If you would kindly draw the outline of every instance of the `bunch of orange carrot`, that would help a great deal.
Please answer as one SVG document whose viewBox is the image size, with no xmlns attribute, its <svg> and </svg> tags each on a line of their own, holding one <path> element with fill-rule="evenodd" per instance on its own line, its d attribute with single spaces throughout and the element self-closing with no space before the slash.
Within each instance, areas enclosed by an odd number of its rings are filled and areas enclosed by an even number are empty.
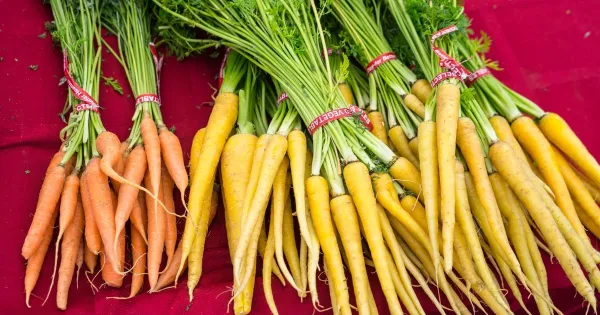
<svg viewBox="0 0 600 315">
<path fill-rule="evenodd" d="M 22 249 L 23 257 L 28 260 L 25 282 L 27 305 L 36 282 L 53 233 L 55 217 L 59 216 L 59 231 L 56 243 L 55 273 L 60 248 L 60 265 L 57 284 L 57 306 L 61 309 L 67 308 L 67 296 L 75 265 L 80 268 L 84 261 L 91 274 L 99 269 L 106 286 L 121 287 L 126 273 L 132 273 L 130 298 L 140 293 L 147 274 L 152 292 L 169 284 L 175 276 L 161 271 L 168 268 L 176 256 L 177 232 L 173 189 L 178 187 L 183 202 L 188 179 L 181 146 L 177 137 L 163 124 L 157 83 L 162 63 L 150 42 L 148 3 L 141 1 L 115 3 L 101 7 L 97 0 L 91 6 L 83 5 L 77 10 L 61 1 L 51 1 L 57 30 L 53 34 L 60 42 L 65 54 L 65 74 L 70 87 L 68 106 L 72 107 L 68 125 L 61 133 L 64 143 L 49 165 L 40 193 L 34 218 Z M 121 52 L 115 55 L 127 72 L 137 102 L 130 135 L 123 143 L 116 135 L 103 128 L 97 103 L 100 74 L 101 23 L 118 36 Z M 76 49 L 76 34 L 85 34 L 86 50 Z M 126 247 L 131 247 L 131 261 L 126 268 Z M 168 258 L 163 264 L 163 252 Z M 126 233 L 131 242 L 126 244 Z M 98 267 L 98 254 L 101 259 Z"/>
</svg>

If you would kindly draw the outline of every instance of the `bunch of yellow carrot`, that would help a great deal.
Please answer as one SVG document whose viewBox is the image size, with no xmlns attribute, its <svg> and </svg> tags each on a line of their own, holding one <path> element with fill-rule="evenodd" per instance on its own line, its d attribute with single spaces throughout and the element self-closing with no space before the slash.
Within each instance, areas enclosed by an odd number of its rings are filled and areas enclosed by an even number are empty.
<svg viewBox="0 0 600 315">
<path fill-rule="evenodd" d="M 235 313 L 247 313 L 256 255 L 260 248 L 262 229 L 268 230 L 265 253 L 264 286 L 271 311 L 278 312 L 270 293 L 270 274 L 276 270 L 302 294 L 314 273 L 310 263 L 315 249 L 322 250 L 335 313 L 350 313 L 350 298 L 343 263 L 349 268 L 359 314 L 377 313 L 364 265 L 374 265 L 391 314 L 399 314 L 403 306 L 412 314 L 424 313 L 412 283 L 411 274 L 442 314 L 446 309 L 427 285 L 429 278 L 441 289 L 455 313 L 472 312 L 454 290 L 458 287 L 476 307 L 499 313 L 512 313 L 503 291 L 505 282 L 521 305 L 525 305 L 518 283 L 533 295 L 540 314 L 558 311 L 552 303 L 541 251 L 556 256 L 579 293 L 595 308 L 594 288 L 598 288 L 597 251 L 592 248 L 580 218 L 599 215 L 594 196 L 598 183 L 593 182 L 598 165 L 562 119 L 546 113 L 490 76 L 469 76 L 486 63 L 467 36 L 462 8 L 450 1 L 385 1 L 393 23 L 398 23 L 409 51 L 425 77 L 418 80 L 391 52 L 380 26 L 385 16 L 377 5 L 374 17 L 363 0 L 334 1 L 331 5 L 336 19 L 348 36 L 341 41 L 355 54 L 367 73 L 352 65 L 332 44 L 337 40 L 319 29 L 326 8 L 284 0 L 281 6 L 264 3 L 235 8 L 219 0 L 190 4 L 184 11 L 168 1 L 155 2 L 169 17 L 217 36 L 271 76 L 284 103 L 274 111 L 266 133 L 257 138 L 250 132 L 241 132 L 227 139 L 235 126 L 237 111 L 220 109 L 213 114 L 203 137 L 215 135 L 210 145 L 203 145 L 200 162 L 210 157 L 210 169 L 196 170 L 194 174 L 204 176 L 193 181 L 190 205 L 206 202 L 209 182 L 216 172 L 220 153 L 225 209 L 232 214 L 227 223 L 234 274 Z M 286 212 L 296 213 L 300 234 L 300 278 L 294 275 L 294 255 L 283 257 Z M 322 114 L 339 115 L 334 110 L 354 104 L 355 99 L 371 122 L 360 121 L 361 112 L 353 110 L 355 115 L 321 124 Z M 312 137 L 302 136 L 307 146 L 297 147 L 295 129 L 304 125 Z M 571 165 L 551 143 L 568 152 L 577 149 Z M 305 182 L 299 180 L 300 159 L 313 163 L 304 167 Z M 305 20 L 284 19 L 300 11 Z M 539 124 L 521 114 L 520 110 L 539 118 Z M 310 290 L 315 307 L 319 306 L 315 290 Z M 583 220 L 593 230 L 598 230 L 593 220 Z M 285 200 L 294 193 L 293 202 L 289 206 Z M 469 60 L 463 66 L 455 60 Z M 589 282 L 579 264 L 588 272 Z M 271 198 L 270 221 L 267 210 Z"/>
</svg>

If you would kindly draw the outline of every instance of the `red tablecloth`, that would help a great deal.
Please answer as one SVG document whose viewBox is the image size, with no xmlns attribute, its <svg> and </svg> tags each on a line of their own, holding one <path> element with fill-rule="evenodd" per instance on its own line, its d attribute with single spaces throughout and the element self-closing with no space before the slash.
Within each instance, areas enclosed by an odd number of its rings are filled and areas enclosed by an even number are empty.
<svg viewBox="0 0 600 315">
<path fill-rule="evenodd" d="M 30 311 L 25 308 L 23 283 L 25 263 L 20 254 L 20 249 L 32 217 L 45 169 L 52 155 L 59 147 L 58 133 L 64 125 L 57 115 L 65 102 L 66 88 L 57 86 L 62 74 L 60 51 L 53 46 L 50 36 L 38 38 L 44 31 L 44 22 L 52 19 L 50 8 L 38 0 L 8 1 L 0 1 L 0 151 L 1 178 L 0 191 L 0 247 L 6 251 L 0 262 L 0 314 L 39 313 L 57 313 L 54 292 L 46 306 L 40 307 L 41 299 L 33 297 Z M 473 18 L 476 29 L 484 29 L 494 40 L 493 51 L 488 57 L 498 59 L 505 71 L 497 74 L 507 84 L 543 106 L 564 116 L 595 156 L 600 156 L 600 145 L 596 139 L 599 130 L 593 117 L 600 115 L 599 102 L 593 93 L 600 85 L 600 65 L 596 55 L 600 47 L 600 24 L 596 21 L 600 13 L 600 2 L 579 0 L 556 1 L 467 0 L 467 12 Z M 123 290 L 103 289 L 94 296 L 83 274 L 79 280 L 79 288 L 72 284 L 69 300 L 69 313 L 130 314 L 180 314 L 188 310 L 202 314 L 224 314 L 229 297 L 228 290 L 232 280 L 223 216 L 221 211 L 212 225 L 206 247 L 203 278 L 196 291 L 193 304 L 189 304 L 185 283 L 176 289 L 150 295 L 145 293 L 131 300 L 119 301 L 105 298 L 129 294 L 127 278 Z M 174 58 L 166 58 L 162 81 L 163 114 L 166 124 L 175 126 L 187 157 L 194 132 L 206 124 L 211 109 L 203 103 L 210 101 L 219 62 L 207 56 L 178 62 Z M 106 109 L 101 113 L 106 128 L 125 138 L 133 110 L 132 98 L 118 95 L 109 87 L 101 85 L 100 102 Z M 581 313 L 582 302 L 558 265 L 547 265 L 552 298 L 558 307 L 566 313 Z M 274 298 L 282 313 L 311 314 L 313 310 L 309 301 L 300 302 L 293 289 L 283 287 L 273 279 Z M 125 95 L 130 94 L 123 71 L 112 57 L 104 51 L 103 75 L 117 77 L 125 89 Z M 268 308 L 264 300 L 261 279 L 256 280 L 253 314 L 269 314 Z M 49 254 L 34 294 L 44 296 L 48 288 L 52 262 Z M 371 280 L 382 315 L 388 312 L 374 274 Z M 327 287 L 319 285 L 321 304 L 330 306 Z M 425 311 L 433 311 L 432 306 L 423 299 Z M 534 300 L 528 299 L 529 310 L 535 310 Z M 30 69 L 30 65 L 38 65 L 36 72 Z"/>
</svg>

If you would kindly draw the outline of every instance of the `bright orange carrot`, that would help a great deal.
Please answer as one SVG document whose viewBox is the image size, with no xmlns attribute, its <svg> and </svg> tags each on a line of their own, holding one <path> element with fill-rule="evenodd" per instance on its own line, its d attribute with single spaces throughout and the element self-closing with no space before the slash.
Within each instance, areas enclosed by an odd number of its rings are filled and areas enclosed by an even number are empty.
<svg viewBox="0 0 600 315">
<path fill-rule="evenodd" d="M 58 261 L 58 253 L 63 235 L 70 225 L 71 222 L 75 216 L 79 206 L 81 206 L 79 198 L 79 178 L 77 172 L 73 171 L 66 179 L 61 198 L 59 212 L 59 232 L 55 246 L 55 254 L 53 271 L 51 279 L 50 289 L 48 290 L 48 294 L 43 303 L 45 303 L 47 300 L 54 284 Z M 73 250 L 70 247 L 68 251 Z"/>
<path fill-rule="evenodd" d="M 147 185 L 155 196 L 158 196 L 160 187 L 161 169 L 161 154 L 160 141 L 157 130 L 157 126 L 150 116 L 149 112 L 145 112 L 141 124 L 141 133 L 144 144 L 145 152 L 146 153 L 149 177 L 149 182 L 145 184 Z M 149 256 L 149 267 L 150 269 L 151 259 Z M 152 215 L 156 216 L 157 211 Z"/>
<path fill-rule="evenodd" d="M 154 288 L 157 282 L 164 249 L 166 233 L 166 212 L 158 209 L 158 206 L 152 199 L 146 198 L 146 203 L 148 223 L 148 256 L 147 260 L 148 272 L 148 276 L 151 288 Z M 147 170 L 145 180 L 146 186 L 150 186 L 152 181 L 150 171 L 150 169 Z M 162 195 L 159 183 L 158 195 L 160 200 Z"/>
<path fill-rule="evenodd" d="M 123 277 L 125 275 L 120 272 L 124 270 L 125 262 L 125 251 L 126 247 L 125 240 L 126 233 L 124 229 L 123 232 L 117 236 L 117 240 L 115 250 L 115 252 L 117 256 L 119 264 L 119 266 L 118 270 Z M 110 189 L 111 196 L 111 200 L 113 205 L 113 209 L 117 207 L 118 199 L 117 195 L 114 190 Z"/>
<path fill-rule="evenodd" d="M 147 244 L 147 211 L 146 207 L 145 194 L 139 192 L 137 199 L 134 204 L 131 214 L 129 218 L 132 226 L 138 230 L 146 242 Z"/>
<path fill-rule="evenodd" d="M 177 241 L 177 231 L 175 211 L 175 206 L 173 196 L 174 182 L 166 168 L 162 168 L 162 185 L 163 195 L 162 199 L 167 209 L 170 213 L 166 213 L 165 250 L 168 258 L 167 262 L 167 266 L 171 263 L 174 253 L 176 249 Z"/>
<path fill-rule="evenodd" d="M 80 181 L 80 190 L 82 203 L 84 212 L 85 222 L 85 229 L 84 229 L 86 245 L 89 251 L 96 255 L 100 252 L 102 245 L 102 240 L 99 232 L 98 227 L 95 222 L 94 213 L 88 186 L 88 169 L 86 168 L 82 174 Z"/>
<path fill-rule="evenodd" d="M 105 253 L 106 252 L 103 248 L 100 252 L 100 261 L 101 275 L 103 280 L 107 286 L 115 288 L 121 288 L 123 281 L 123 276 L 119 274 L 107 260 Z M 121 238 L 121 235 L 125 235 L 122 231 L 119 238 Z"/>
<path fill-rule="evenodd" d="M 89 273 L 94 273 L 96 265 L 97 265 L 97 254 L 93 253 L 87 246 L 84 241 L 84 261 L 88 269 Z"/>
<path fill-rule="evenodd" d="M 118 203 L 115 214 L 115 238 L 122 231 L 134 208 L 139 191 L 137 188 L 130 185 L 122 185 L 118 191 Z M 147 168 L 145 152 L 143 146 L 136 146 L 129 154 L 127 157 L 122 177 L 134 183 L 139 184 L 143 179 Z"/>
<path fill-rule="evenodd" d="M 159 129 L 159 137 L 162 156 L 165 165 L 172 179 L 180 192 L 181 200 L 183 205 L 186 205 L 184 197 L 189 181 L 187 172 L 185 167 L 182 149 L 180 142 L 177 136 L 167 128 L 164 126 Z M 173 245 L 173 252 L 174 250 L 174 244 Z"/>
<path fill-rule="evenodd" d="M 79 274 L 84 262 L 84 242 L 85 241 L 81 240 L 77 255 L 76 264 L 77 269 L 76 276 L 76 282 L 77 286 L 76 286 L 78 289 Z"/>
<path fill-rule="evenodd" d="M 71 223 L 65 232 L 61 247 L 61 260 L 58 280 L 57 285 L 57 307 L 64 311 L 67 307 L 69 288 L 71 284 L 76 264 L 77 256 L 82 238 L 82 233 L 84 226 L 84 215 L 81 201 L 76 202 L 76 208 L 74 216 Z"/>
<path fill-rule="evenodd" d="M 128 154 L 129 143 L 126 139 L 126 141 L 121 142 L 119 149 L 118 156 L 120 157 L 114 167 L 114 170 L 121 176 L 122 176 L 125 168 L 126 161 Z M 120 189 L 120 184 L 119 182 L 115 180 L 116 181 L 110 181 L 113 186 L 116 192 L 118 193 Z"/>
<path fill-rule="evenodd" d="M 132 275 L 132 282 L 131 286 L 130 297 L 137 295 L 140 291 L 143 285 L 145 276 L 146 269 L 147 251 L 147 247 L 145 242 L 140 233 L 135 228 L 131 227 L 131 239 L 132 261 L 133 268 Z"/>
<path fill-rule="evenodd" d="M 111 199 L 111 191 L 108 182 L 108 178 L 106 174 L 101 171 L 100 164 L 100 160 L 97 156 L 90 160 L 87 166 L 88 177 L 87 182 L 94 218 L 104 245 L 105 254 L 108 261 L 115 269 L 119 273 L 119 263 L 113 245 L 115 241 L 114 230 L 115 232 L 114 217 L 114 208 Z"/>
<path fill-rule="evenodd" d="M 59 164 L 64 155 L 62 150 L 54 155 L 47 169 L 39 194 L 35 213 L 30 227 L 22 247 L 22 255 L 25 259 L 29 259 L 36 251 L 42 242 L 45 231 L 57 208 L 56 205 L 58 204 L 65 180 L 66 174 L 65 166 Z"/>
<path fill-rule="evenodd" d="M 61 197 L 59 212 L 60 213 L 59 220 L 59 235 L 58 240 L 60 240 L 62 235 L 65 231 L 68 226 L 75 215 L 78 204 L 79 188 L 80 183 L 79 178 L 77 172 L 72 172 L 66 179 Z"/>
<path fill-rule="evenodd" d="M 25 301 L 28 308 L 31 307 L 29 303 L 30 297 L 39 277 L 46 254 L 52 239 L 56 218 L 58 211 L 55 211 L 50 220 L 48 225 L 44 231 L 43 238 L 42 242 L 35 253 L 28 259 L 26 268 L 25 279 Z"/>
<path fill-rule="evenodd" d="M 181 259 L 183 250 L 181 240 L 178 245 L 172 260 L 171 264 L 163 271 L 159 277 L 155 287 L 150 289 L 150 293 L 159 291 L 165 288 L 169 285 L 173 283 L 177 274 L 177 272 L 181 263 Z M 187 267 L 187 261 L 184 261 L 184 271 Z"/>
</svg>

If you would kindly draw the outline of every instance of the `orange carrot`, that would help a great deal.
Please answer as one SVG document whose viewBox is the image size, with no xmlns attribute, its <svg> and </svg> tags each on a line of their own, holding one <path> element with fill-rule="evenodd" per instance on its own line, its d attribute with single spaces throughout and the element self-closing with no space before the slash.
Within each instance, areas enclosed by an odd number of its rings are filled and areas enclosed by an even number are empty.
<svg viewBox="0 0 600 315">
<path fill-rule="evenodd" d="M 54 229 L 54 225 L 58 211 L 54 211 L 54 213 L 51 218 L 48 225 L 44 231 L 42 242 L 35 253 L 28 259 L 27 264 L 25 276 L 25 301 L 28 308 L 31 307 L 29 303 L 30 297 L 39 277 L 42 268 L 43 262 L 52 239 Z"/>
<path fill-rule="evenodd" d="M 153 288 L 158 280 L 160 266 L 164 249 L 166 229 L 166 212 L 158 209 L 158 205 L 150 199 L 146 198 L 146 203 L 148 222 L 148 256 L 147 260 L 148 270 L 148 275 L 150 283 L 150 287 Z M 146 186 L 150 186 L 152 181 L 151 176 L 150 169 L 148 169 L 145 180 Z M 160 200 L 161 193 L 160 185 L 159 186 L 158 195 Z"/>
<path fill-rule="evenodd" d="M 55 255 L 54 264 L 50 287 L 44 303 L 47 301 L 54 283 L 58 261 L 58 252 L 60 247 L 59 245 L 63 235 L 68 228 L 75 216 L 79 206 L 81 206 L 80 201 L 78 198 L 79 182 L 79 178 L 76 171 L 74 171 L 68 176 L 64 186 L 61 198 L 59 212 L 60 212 L 59 219 L 59 232 L 55 246 Z M 70 247 L 68 250 L 72 250 Z M 62 266 L 62 259 L 61 264 Z"/>
<path fill-rule="evenodd" d="M 105 253 L 104 247 L 100 252 L 101 274 L 103 279 L 107 286 L 115 288 L 121 288 L 123 281 L 123 276 L 119 274 L 107 260 Z M 121 233 L 119 238 L 121 238 L 121 235 L 124 235 L 124 233 Z"/>
<path fill-rule="evenodd" d="M 138 230 L 146 242 L 148 242 L 147 237 L 147 212 L 146 207 L 145 194 L 138 193 L 137 199 L 134 204 L 130 217 L 130 221 L 132 224 L 132 226 Z"/>
<path fill-rule="evenodd" d="M 76 197 L 76 208 L 74 216 L 69 226 L 65 232 L 61 247 L 61 261 L 57 286 L 57 307 L 62 310 L 67 309 L 67 303 L 69 290 L 72 280 L 81 240 L 82 240 L 82 233 L 84 226 L 84 215 L 81 201 L 77 201 Z"/>
<path fill-rule="evenodd" d="M 77 269 L 76 278 L 76 286 L 78 289 L 78 286 L 79 274 L 84 262 L 84 243 L 86 243 L 82 240 L 80 240 L 80 244 L 77 255 L 76 264 Z"/>
<path fill-rule="evenodd" d="M 57 208 L 56 205 L 58 204 L 65 180 L 66 172 L 64 165 L 59 164 L 64 155 L 62 150 L 54 155 L 47 169 L 39 194 L 35 213 L 30 227 L 22 247 L 22 255 L 25 259 L 29 259 L 36 251 L 43 241 L 43 237 L 46 229 Z"/>
<path fill-rule="evenodd" d="M 146 258 L 147 249 L 146 244 L 140 232 L 135 229 L 136 228 L 131 227 L 131 239 L 132 261 L 133 266 L 132 277 L 132 282 L 131 286 L 130 297 L 132 297 L 138 294 L 143 286 L 146 268 L 146 264 L 147 256 Z"/>
<path fill-rule="evenodd" d="M 96 138 L 96 147 L 102 158 L 100 162 L 100 167 L 103 173 L 107 175 L 113 181 L 132 186 L 145 192 L 149 193 L 152 198 L 155 199 L 157 194 L 152 193 L 145 188 L 123 177 L 115 171 L 114 166 L 122 159 L 119 152 L 120 143 L 116 135 L 108 131 L 104 131 Z M 158 203 L 157 198 L 154 203 Z"/>
<path fill-rule="evenodd" d="M 64 185 L 62 194 L 61 196 L 59 212 L 60 212 L 59 221 L 59 235 L 58 240 L 60 240 L 62 235 L 73 218 L 74 218 L 78 204 L 79 188 L 79 178 L 77 172 L 73 171 L 67 178 Z"/>
<path fill-rule="evenodd" d="M 88 185 L 88 169 L 86 168 L 82 174 L 80 181 L 80 189 L 83 208 L 84 212 L 85 222 L 85 230 L 84 228 L 85 236 L 86 246 L 90 252 L 97 256 L 100 251 L 102 246 L 102 242 L 98 228 L 95 222 L 94 215 Z M 94 271 L 91 268 L 90 271 Z"/>
<path fill-rule="evenodd" d="M 170 265 L 176 249 L 177 237 L 176 216 L 171 213 L 175 213 L 175 206 L 173 196 L 174 182 L 169 173 L 167 168 L 162 168 L 162 199 L 167 209 L 170 213 L 166 213 L 165 223 L 166 223 L 165 239 L 165 243 L 166 253 L 168 258 L 167 262 L 167 266 Z"/>
<path fill-rule="evenodd" d="M 128 154 L 129 143 L 126 139 L 126 141 L 121 142 L 118 152 L 119 159 L 118 160 L 114 167 L 114 170 L 121 176 L 122 176 L 124 171 Z M 118 193 L 120 189 L 120 183 L 116 180 L 111 182 L 116 192 Z"/>
<path fill-rule="evenodd" d="M 94 273 L 96 265 L 97 265 L 97 254 L 93 253 L 87 246 L 84 241 L 84 260 L 87 267 L 89 271 L 89 273 Z M 85 216 L 85 211 L 84 214 Z"/>
<path fill-rule="evenodd" d="M 141 133 L 144 144 L 147 161 L 149 177 L 149 182 L 146 183 L 146 187 L 149 187 L 152 192 L 155 196 L 158 196 L 160 187 L 161 169 L 161 154 L 160 141 L 158 135 L 156 124 L 148 112 L 145 112 L 141 124 Z M 149 256 L 149 269 L 152 262 Z M 157 216 L 158 211 L 154 211 L 154 216 Z M 155 222 L 158 218 L 154 218 Z"/>
<path fill-rule="evenodd" d="M 108 182 L 108 177 L 101 169 L 100 164 L 100 160 L 97 156 L 90 160 L 87 167 L 88 175 L 87 182 L 94 218 L 104 245 L 104 249 L 107 261 L 115 268 L 116 272 L 120 272 L 118 259 L 113 246 L 115 239 L 114 208 L 111 199 L 111 191 Z"/>
<path fill-rule="evenodd" d="M 163 271 L 159 277 L 155 287 L 150 289 L 150 293 L 159 291 L 174 282 L 179 268 L 181 263 L 182 254 L 183 250 L 182 243 L 181 240 L 178 245 L 170 265 Z M 187 260 L 183 262 L 184 267 L 182 269 L 184 272 L 187 267 Z"/>
<path fill-rule="evenodd" d="M 164 163 L 172 179 L 180 192 L 182 204 L 185 206 L 184 194 L 189 182 L 185 166 L 181 144 L 177 136 L 167 128 L 163 126 L 159 131 L 159 137 L 162 156 L 164 160 Z M 173 250 L 174 252 L 174 245 Z"/>
<path fill-rule="evenodd" d="M 135 187 L 128 185 L 122 185 L 118 191 L 118 202 L 115 213 L 115 238 L 122 231 L 134 208 L 136 203 L 139 190 Z M 127 157 L 123 173 L 123 178 L 137 184 L 141 183 L 145 174 L 147 168 L 145 152 L 143 146 L 136 146 Z"/>
<path fill-rule="evenodd" d="M 125 246 L 126 248 L 125 239 L 125 234 L 127 233 L 123 229 L 122 233 L 117 236 L 117 240 L 115 250 L 115 252 L 118 258 L 119 266 L 117 271 L 121 271 L 124 270 L 125 256 Z M 118 202 L 118 198 L 116 193 L 112 189 L 110 190 L 112 205 L 113 205 L 113 209 L 116 208 Z M 120 273 L 123 277 L 125 275 L 121 273 Z"/>
</svg>

